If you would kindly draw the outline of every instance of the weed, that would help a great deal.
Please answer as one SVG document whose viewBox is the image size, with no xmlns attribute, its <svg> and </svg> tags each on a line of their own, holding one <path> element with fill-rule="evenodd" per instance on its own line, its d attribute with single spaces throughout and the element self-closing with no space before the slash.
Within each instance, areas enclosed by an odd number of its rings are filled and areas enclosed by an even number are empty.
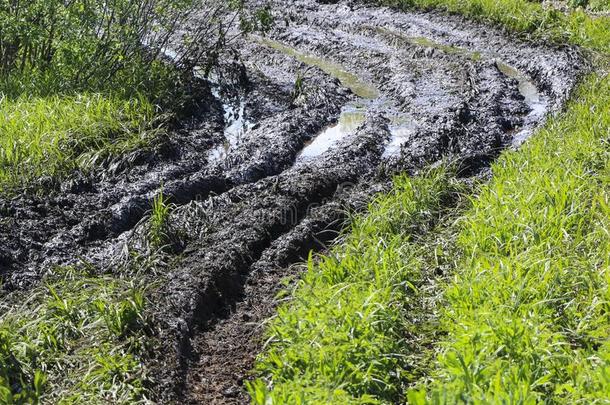
<svg viewBox="0 0 610 405">
<path fill-rule="evenodd" d="M 172 207 L 168 202 L 162 191 L 154 198 L 147 237 L 147 239 L 153 250 L 165 249 L 171 242 L 172 233 L 171 225 L 169 221 Z"/>
<path fill-rule="evenodd" d="M 591 77 L 583 86 L 564 117 L 553 120 L 518 152 L 505 153 L 494 166 L 494 178 L 475 201 L 473 209 L 466 214 L 458 242 L 464 253 L 445 295 L 447 302 L 440 326 L 448 333 L 448 339 L 440 345 L 441 352 L 427 396 L 420 394 L 419 403 L 427 398 L 437 402 L 511 402 L 533 403 L 543 401 L 558 403 L 592 402 L 607 399 L 610 381 L 605 377 L 610 369 L 610 353 L 606 338 L 610 325 L 608 295 L 610 264 L 610 209 L 610 150 L 607 143 L 610 125 L 610 78 Z"/>
<path fill-rule="evenodd" d="M 294 87 L 292 94 L 292 102 L 294 103 L 299 98 L 304 95 L 305 87 L 305 76 L 307 72 L 306 70 L 303 74 L 301 71 L 298 71 L 296 77 Z"/>
</svg>

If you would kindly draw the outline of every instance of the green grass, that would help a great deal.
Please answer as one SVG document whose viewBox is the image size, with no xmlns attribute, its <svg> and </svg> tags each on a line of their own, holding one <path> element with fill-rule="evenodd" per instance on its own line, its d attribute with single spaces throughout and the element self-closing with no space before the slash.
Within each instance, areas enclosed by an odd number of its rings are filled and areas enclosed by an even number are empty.
<svg viewBox="0 0 610 405">
<path fill-rule="evenodd" d="M 21 97 L 14 100 L 5 98 L 0 101 L 0 192 L 18 187 L 26 186 L 37 179 L 46 178 L 56 179 L 76 169 L 85 170 L 92 169 L 107 156 L 142 146 L 150 133 L 146 131 L 155 113 L 153 106 L 144 97 L 127 100 L 116 97 L 97 94 L 83 94 L 75 96 Z"/>
<path fill-rule="evenodd" d="M 173 228 L 171 224 L 170 217 L 172 211 L 174 207 L 165 196 L 162 189 L 161 192 L 154 198 L 146 235 L 146 239 L 152 251 L 167 250 L 178 238 L 178 236 Z"/>
<path fill-rule="evenodd" d="M 398 177 L 394 190 L 371 205 L 367 214 L 356 219 L 349 235 L 328 255 L 309 262 L 308 271 L 289 294 L 290 300 L 268 324 L 268 342 L 257 363 L 256 379 L 247 386 L 255 404 L 286 403 L 605 403 L 610 395 L 610 290 L 610 78 L 607 73 L 610 32 L 609 19 L 589 17 L 580 10 L 567 14 L 543 9 L 539 4 L 516 0 L 403 0 L 383 3 L 410 7 L 439 8 L 502 24 L 509 29 L 584 46 L 597 53 L 598 71 L 586 78 L 563 114 L 553 118 L 518 151 L 505 152 L 493 166 L 494 180 L 479 188 L 468 204 L 453 212 L 441 202 L 460 189 L 446 172 L 431 171 L 414 178 Z"/>
<path fill-rule="evenodd" d="M 47 403 L 75 404 L 92 403 L 137 403 L 145 401 L 145 386 L 150 380 L 141 364 L 140 357 L 145 354 L 151 341 L 148 333 L 149 321 L 144 315 L 146 304 L 145 297 L 147 286 L 143 281 L 139 283 L 107 275 L 103 276 L 90 275 L 73 269 L 63 269 L 48 278 L 44 286 L 37 287 L 25 296 L 22 292 L 2 296 L 0 323 L 0 404 Z"/>
</svg>

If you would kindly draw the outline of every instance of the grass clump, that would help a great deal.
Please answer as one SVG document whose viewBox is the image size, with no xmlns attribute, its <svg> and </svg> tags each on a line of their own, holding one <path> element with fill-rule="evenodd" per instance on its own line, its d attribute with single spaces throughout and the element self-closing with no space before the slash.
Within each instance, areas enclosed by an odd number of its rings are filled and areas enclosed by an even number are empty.
<svg viewBox="0 0 610 405">
<path fill-rule="evenodd" d="M 258 363 L 257 370 L 263 377 L 248 385 L 254 403 L 374 403 L 380 400 L 397 403 L 402 396 L 405 381 L 417 371 L 411 365 L 417 363 L 418 345 L 409 343 L 409 336 L 419 335 L 426 322 L 413 320 L 427 318 L 419 298 L 419 287 L 426 276 L 422 271 L 422 263 L 418 258 L 416 241 L 433 227 L 459 189 L 459 185 L 453 182 L 445 169 L 436 169 L 421 177 L 412 179 L 402 176 L 396 179 L 394 191 L 377 199 L 371 206 L 367 215 L 356 218 L 344 242 L 329 255 L 309 260 L 307 272 L 291 294 L 292 300 L 279 308 L 277 316 L 270 322 L 267 348 Z"/>
<path fill-rule="evenodd" d="M 170 217 L 172 211 L 174 207 L 169 202 L 162 189 L 158 195 L 154 197 L 146 237 L 147 242 L 154 251 L 164 250 L 177 241 L 172 241 L 172 236 L 177 236 L 171 224 Z"/>
<path fill-rule="evenodd" d="M 85 403 L 136 403 L 145 401 L 145 385 L 150 382 L 139 358 L 148 350 L 148 320 L 144 317 L 146 285 L 110 276 L 95 276 L 71 269 L 65 269 L 49 279 L 45 286 L 35 288 L 24 300 L 20 293 L 5 295 L 2 300 L 0 322 L 0 402 L 5 404 L 46 403 L 80 404 Z"/>
<path fill-rule="evenodd" d="M 81 94 L 76 96 L 22 97 L 15 100 L 4 98 L 0 102 L 0 193 L 6 187 L 15 187 L 24 186 L 42 177 L 59 178 L 62 174 L 77 169 L 86 170 L 106 156 L 128 149 L 133 149 L 145 143 L 147 130 L 155 114 L 154 107 L 144 98 L 136 98 L 129 100 L 98 94 Z"/>
</svg>

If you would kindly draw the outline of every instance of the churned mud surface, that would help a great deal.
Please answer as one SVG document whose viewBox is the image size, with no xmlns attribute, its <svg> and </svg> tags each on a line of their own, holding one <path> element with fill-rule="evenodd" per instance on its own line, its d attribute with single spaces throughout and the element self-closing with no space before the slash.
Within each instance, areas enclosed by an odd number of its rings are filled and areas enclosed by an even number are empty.
<svg viewBox="0 0 610 405">
<path fill-rule="evenodd" d="M 155 295 L 157 311 L 154 315 L 165 347 L 152 365 L 157 376 L 159 400 L 196 403 L 247 403 L 243 385 L 262 346 L 262 321 L 272 315 L 283 280 L 300 272 L 293 264 L 305 258 L 311 249 L 320 250 L 345 226 L 348 212 L 364 208 L 376 192 L 387 190 L 393 173 L 413 172 L 444 159 L 457 160 L 462 175 L 480 175 L 503 149 L 520 145 L 548 114 L 559 110 L 585 67 L 576 49 L 528 43 L 499 31 L 444 14 L 405 13 L 353 3 L 322 4 L 312 0 L 278 2 L 276 26 L 268 36 L 243 37 L 210 77 L 194 80 L 198 103 L 191 119 L 147 149 L 107 163 L 94 175 L 75 175 L 51 196 L 20 196 L 12 199 L 0 198 L 0 272 L 6 289 L 28 289 L 53 266 L 86 262 L 108 271 L 124 256 L 125 246 L 138 246 L 143 220 L 161 189 L 177 207 L 171 215 L 172 227 L 179 230 L 179 247 L 167 268 L 167 280 Z"/>
</svg>

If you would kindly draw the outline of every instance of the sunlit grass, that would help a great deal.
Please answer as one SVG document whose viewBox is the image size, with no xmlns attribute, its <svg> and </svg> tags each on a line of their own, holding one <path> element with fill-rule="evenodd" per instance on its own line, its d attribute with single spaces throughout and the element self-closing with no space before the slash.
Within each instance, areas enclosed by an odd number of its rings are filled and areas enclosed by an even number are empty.
<svg viewBox="0 0 610 405">
<path fill-rule="evenodd" d="M 86 170 L 91 169 L 105 157 L 114 153 L 123 152 L 145 144 L 146 130 L 154 115 L 154 107 L 144 98 L 125 100 L 116 97 L 97 94 L 82 94 L 77 96 L 21 97 L 14 99 L 5 98 L 0 100 L 0 191 L 21 186 L 25 186 L 42 177 L 56 179 L 76 169 Z"/>
<path fill-rule="evenodd" d="M 494 166 L 494 179 L 474 201 L 474 208 L 466 214 L 459 241 L 464 256 L 446 293 L 446 311 L 442 319 L 442 329 L 448 332 L 449 339 L 444 343 L 428 396 L 436 402 L 453 403 L 459 400 L 471 401 L 532 403 L 541 401 L 571 403 L 607 400 L 610 390 L 610 346 L 607 339 L 610 327 L 610 78 L 593 77 L 583 86 L 564 117 L 553 120 L 518 152 L 506 153 Z"/>
</svg>

